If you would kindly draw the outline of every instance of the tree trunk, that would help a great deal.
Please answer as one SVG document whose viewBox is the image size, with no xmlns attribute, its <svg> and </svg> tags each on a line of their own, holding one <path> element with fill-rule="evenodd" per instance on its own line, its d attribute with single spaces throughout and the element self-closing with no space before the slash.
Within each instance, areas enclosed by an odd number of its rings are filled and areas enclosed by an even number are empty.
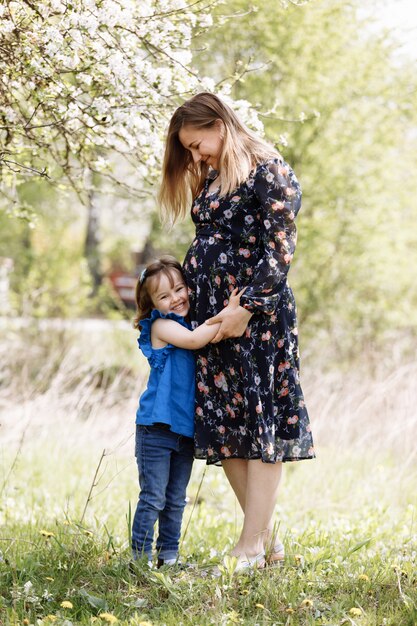
<svg viewBox="0 0 417 626">
<path fill-rule="evenodd" d="M 90 296 L 92 297 L 96 295 L 98 290 L 102 283 L 103 276 L 101 268 L 100 237 L 100 222 L 99 209 L 95 201 L 96 197 L 94 191 L 93 173 L 87 169 L 85 177 L 87 196 L 87 223 L 86 236 L 84 248 L 84 253 L 92 280 L 92 290 Z"/>
</svg>

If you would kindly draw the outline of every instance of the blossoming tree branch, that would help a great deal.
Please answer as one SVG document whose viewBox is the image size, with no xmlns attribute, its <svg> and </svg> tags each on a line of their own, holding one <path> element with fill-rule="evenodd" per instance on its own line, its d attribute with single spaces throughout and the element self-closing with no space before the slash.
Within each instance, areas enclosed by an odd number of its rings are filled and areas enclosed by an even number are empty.
<svg viewBox="0 0 417 626">
<path fill-rule="evenodd" d="M 65 179 L 82 196 L 84 171 L 106 177 L 114 187 L 142 196 L 144 191 L 140 181 L 152 178 L 161 155 L 162 138 L 170 112 L 185 97 L 200 89 L 214 89 L 214 81 L 200 77 L 192 67 L 191 43 L 195 33 L 212 25 L 210 11 L 216 0 L 110 0 L 6 0 L 0 7 L 1 30 L 0 63 L 0 171 L 2 189 L 12 189 L 20 180 L 33 175 L 48 177 L 53 183 Z M 241 102 L 241 109 L 257 126 L 257 117 L 246 102 Z"/>
</svg>

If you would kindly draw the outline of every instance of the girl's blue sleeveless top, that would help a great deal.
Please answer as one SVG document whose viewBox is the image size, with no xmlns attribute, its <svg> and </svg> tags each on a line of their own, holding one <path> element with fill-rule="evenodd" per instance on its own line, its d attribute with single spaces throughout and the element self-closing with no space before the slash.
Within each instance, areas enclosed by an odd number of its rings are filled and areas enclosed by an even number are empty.
<svg viewBox="0 0 417 626">
<path fill-rule="evenodd" d="M 193 351 L 176 347 L 170 344 L 158 349 L 152 347 L 151 338 L 151 328 L 154 321 L 159 318 L 174 320 L 186 328 L 190 328 L 184 318 L 174 313 L 164 314 L 157 310 L 153 310 L 150 317 L 141 321 L 141 331 L 138 341 L 139 348 L 148 360 L 151 369 L 146 390 L 141 395 L 136 416 L 136 424 L 145 425 L 151 425 L 156 422 L 168 424 L 173 432 L 190 437 L 194 436 L 195 370 L 195 359 Z"/>
</svg>

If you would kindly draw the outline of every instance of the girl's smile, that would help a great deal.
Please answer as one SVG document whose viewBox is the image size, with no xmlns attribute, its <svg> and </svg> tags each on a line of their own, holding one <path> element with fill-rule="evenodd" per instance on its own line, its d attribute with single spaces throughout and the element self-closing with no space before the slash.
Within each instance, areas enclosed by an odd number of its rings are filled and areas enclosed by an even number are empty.
<svg viewBox="0 0 417 626">
<path fill-rule="evenodd" d="M 173 313 L 185 317 L 189 311 L 189 307 L 188 288 L 179 273 L 174 270 L 170 275 L 161 274 L 155 289 L 151 291 L 151 296 L 154 307 L 164 314 Z"/>
</svg>

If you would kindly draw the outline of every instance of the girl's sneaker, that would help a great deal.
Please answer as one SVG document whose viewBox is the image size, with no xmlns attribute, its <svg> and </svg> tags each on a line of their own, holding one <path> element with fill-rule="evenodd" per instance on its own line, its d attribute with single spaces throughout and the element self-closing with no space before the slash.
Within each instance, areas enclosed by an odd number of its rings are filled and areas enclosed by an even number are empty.
<svg viewBox="0 0 417 626">
<path fill-rule="evenodd" d="M 158 558 L 157 562 L 157 566 L 156 566 L 158 569 L 162 567 L 167 566 L 175 567 L 181 570 L 184 570 L 196 567 L 193 564 L 179 560 L 178 558 L 174 558 L 168 559 Z"/>
<path fill-rule="evenodd" d="M 157 567 L 158 569 L 164 566 L 169 566 L 180 565 L 180 564 L 177 558 L 164 559 L 158 557 L 157 563 Z"/>
</svg>

